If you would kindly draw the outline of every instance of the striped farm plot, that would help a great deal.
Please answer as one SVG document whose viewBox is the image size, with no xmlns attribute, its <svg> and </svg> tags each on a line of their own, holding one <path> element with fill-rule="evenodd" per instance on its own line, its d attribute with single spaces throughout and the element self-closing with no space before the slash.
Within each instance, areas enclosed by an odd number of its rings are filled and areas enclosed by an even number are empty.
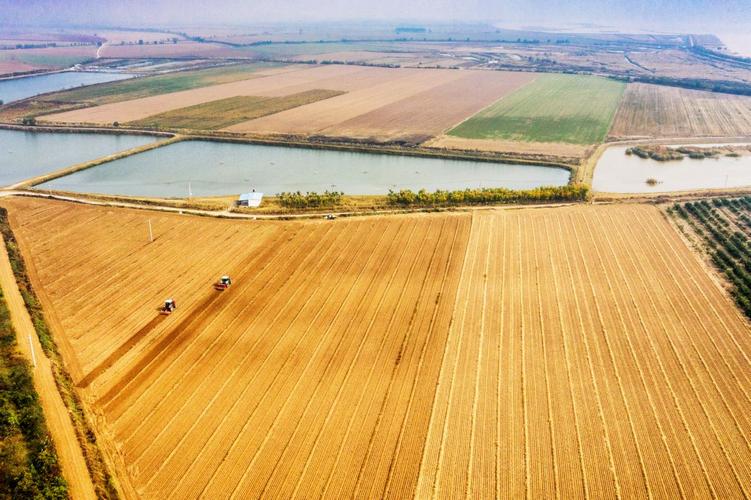
<svg viewBox="0 0 751 500">
<path fill-rule="evenodd" d="M 494 210 L 471 213 L 406 215 L 329 221 L 232 221 L 18 198 L 3 200 L 56 338 L 90 412 L 102 422 L 98 430 L 127 497 L 162 498 L 213 497 L 474 497 L 743 497 L 751 494 L 750 328 L 717 282 L 655 206 L 626 205 Z M 178 300 L 178 311 L 164 318 L 155 309 L 168 295 Z M 228 272 L 235 283 L 223 293 L 213 290 L 212 281 Z M 156 239 L 147 240 L 149 219 Z"/>
</svg>

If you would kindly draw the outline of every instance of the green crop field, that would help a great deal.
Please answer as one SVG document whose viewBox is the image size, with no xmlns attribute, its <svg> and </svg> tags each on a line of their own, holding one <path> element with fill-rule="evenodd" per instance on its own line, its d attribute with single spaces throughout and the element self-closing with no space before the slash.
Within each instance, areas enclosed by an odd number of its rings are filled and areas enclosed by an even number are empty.
<svg viewBox="0 0 751 500">
<path fill-rule="evenodd" d="M 211 130 L 221 129 L 232 125 L 314 102 L 343 94 L 341 91 L 315 89 L 287 96 L 277 97 L 239 96 L 209 102 L 174 110 L 159 114 L 134 122 L 129 123 L 132 125 L 155 128 L 173 128 Z"/>
<path fill-rule="evenodd" d="M 600 77 L 572 75 L 545 74 L 537 77 L 534 81 L 491 105 L 449 131 L 449 135 L 474 139 L 496 139 L 537 142 L 558 142 L 578 144 L 593 144 L 603 141 L 611 124 L 625 88 L 625 84 Z"/>
</svg>

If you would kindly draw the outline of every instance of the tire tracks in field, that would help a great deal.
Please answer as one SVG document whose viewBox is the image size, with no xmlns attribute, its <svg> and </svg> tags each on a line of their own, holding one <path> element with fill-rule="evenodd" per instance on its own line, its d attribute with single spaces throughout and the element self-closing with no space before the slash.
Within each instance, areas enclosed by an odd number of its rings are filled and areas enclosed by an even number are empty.
<svg viewBox="0 0 751 500">
<path fill-rule="evenodd" d="M 188 356 L 188 348 L 181 350 L 178 355 L 172 358 L 167 366 L 158 372 L 155 379 L 150 381 L 146 379 L 142 383 L 147 385 L 128 406 L 117 420 L 122 420 L 130 414 L 129 420 L 137 418 L 136 429 L 127 429 L 129 422 L 124 424 L 123 434 L 128 430 L 126 443 L 140 435 L 140 429 L 160 411 L 169 401 L 179 389 L 184 387 L 183 382 L 192 376 L 199 376 L 201 381 L 182 401 L 180 407 L 173 411 L 171 407 L 164 410 L 170 412 L 171 416 L 161 427 L 148 446 L 153 446 L 157 439 L 171 427 L 173 420 L 184 413 L 184 409 L 201 389 L 209 382 L 210 378 L 207 374 L 200 372 L 206 368 L 199 362 L 212 353 L 214 348 L 224 339 L 225 334 L 232 331 L 233 327 L 247 309 L 255 305 L 258 298 L 265 292 L 266 288 L 276 286 L 280 289 L 286 284 L 288 278 L 278 283 L 273 279 L 263 281 L 263 285 L 256 289 L 252 297 L 223 329 L 220 334 L 214 336 L 210 344 L 178 379 L 172 380 L 172 384 L 166 394 L 160 393 L 156 403 L 149 408 L 150 400 L 143 401 L 156 388 L 160 387 L 160 382 L 169 376 L 170 371 L 179 370 L 183 356 Z M 241 280 L 235 279 L 233 299 L 218 313 L 211 314 L 211 319 L 194 340 L 194 342 L 209 334 L 210 326 L 220 317 L 221 313 L 243 300 L 243 292 L 247 289 L 252 289 L 256 280 L 242 280 L 242 276 L 238 275 Z M 244 329 L 238 332 L 231 345 L 224 349 L 224 354 L 217 362 L 220 367 L 234 351 L 234 347 L 243 337 L 245 333 L 267 309 L 272 301 L 267 301 L 261 308 L 248 326 Z M 274 264 L 276 260 L 286 256 L 285 252 L 277 250 L 272 259 L 266 260 L 264 255 L 258 255 L 256 260 L 264 263 L 256 277 L 257 281 L 267 271 L 278 276 L 285 276 L 282 272 L 275 273 Z M 295 247 L 289 246 L 293 251 L 287 260 L 285 265 L 291 265 L 297 255 L 307 249 L 306 245 L 313 239 L 314 232 L 309 232 L 305 237 L 302 243 Z M 146 451 L 145 447 L 139 453 L 136 445 L 134 462 L 140 458 Z M 148 408 L 146 415 L 136 411 L 139 405 Z M 220 389 L 231 380 L 227 378 Z M 261 341 L 260 336 L 255 345 Z M 253 353 L 253 348 L 248 351 Z M 251 265 L 247 267 L 254 269 Z M 236 288 L 240 284 L 244 285 Z"/>
<path fill-rule="evenodd" d="M 389 295 L 391 284 L 396 276 L 405 256 L 409 254 L 410 245 L 405 245 L 399 254 L 399 258 L 396 263 L 374 309 L 371 319 L 362 335 L 355 351 L 347 366 L 341 381 L 336 384 L 338 388 L 333 402 L 329 404 L 329 400 L 322 396 L 316 401 L 316 396 L 321 388 L 324 377 L 322 376 L 318 381 L 313 394 L 308 400 L 303 411 L 303 415 L 295 429 L 294 436 L 300 428 L 300 424 L 310 410 L 314 401 L 320 403 L 322 397 L 329 409 L 326 416 L 321 424 L 317 429 L 312 445 L 302 466 L 302 471 L 296 483 L 296 488 L 301 484 L 300 480 L 307 474 L 310 463 L 320 442 L 320 438 L 325 429 L 349 379 L 360 355 L 370 339 L 378 314 Z M 418 228 L 423 229 L 421 224 L 417 223 L 412 225 L 409 240 L 409 244 L 414 244 L 413 235 Z M 380 355 L 387 336 L 383 335 L 376 354 L 376 359 Z M 314 485 L 308 484 L 308 494 L 312 493 Z M 377 283 L 372 282 L 368 284 L 368 290 Z M 366 392 L 367 382 L 363 386 L 362 392 Z M 294 498 L 297 494 L 297 490 L 291 494 Z M 323 374 L 328 373 L 328 365 Z M 330 376 L 334 377 L 339 372 L 336 372 Z M 352 315 L 354 321 L 357 315 Z M 375 362 L 371 367 L 376 367 Z M 246 469 L 246 474 L 251 469 Z M 243 483 L 237 483 L 239 487 Z M 288 440 L 288 444 L 292 441 Z"/>
<path fill-rule="evenodd" d="M 218 449 L 217 452 L 221 452 L 222 458 L 217 459 L 217 465 L 210 471 L 210 475 L 201 487 L 204 491 L 210 486 L 213 478 L 224 463 L 228 454 L 235 448 L 238 439 L 242 436 L 250 422 L 252 416 L 281 375 L 282 369 L 286 367 L 292 357 L 296 352 L 300 345 L 303 339 L 307 337 L 307 333 L 312 329 L 318 319 L 326 309 L 319 307 L 315 315 L 313 320 L 309 322 L 304 334 L 299 336 L 293 348 L 273 377 L 266 386 L 265 390 L 258 398 L 250 410 L 251 414 L 245 417 L 245 422 L 235 431 L 227 449 Z M 254 381 L 270 356 L 267 356 L 259 370 L 244 386 L 243 391 L 238 400 L 243 398 L 243 395 L 254 387 Z M 221 427 L 227 422 L 224 418 L 212 433 L 212 436 L 216 435 Z M 189 466 L 187 470 L 189 471 L 197 465 L 200 457 L 196 457 Z M 357 261 L 358 254 L 348 264 L 347 269 Z M 227 414 L 228 415 L 237 407 L 234 403 Z M 341 312 L 342 303 L 335 314 Z M 317 345 L 324 341 L 322 336 Z M 387 233 L 383 232 L 379 237 L 382 237 Z M 292 374 L 287 374 L 287 378 L 291 378 Z M 178 485 L 182 484 L 182 478 Z M 287 382 L 284 378 L 282 383 Z M 351 237 L 351 241 L 356 240 Z M 364 250 L 363 246 L 359 250 Z M 367 236 L 370 237 L 370 231 Z M 321 259 L 321 263 L 325 262 Z M 174 491 L 181 491 L 177 489 Z"/>
<path fill-rule="evenodd" d="M 255 346 L 259 344 L 267 332 L 265 329 L 252 348 L 247 350 L 240 361 L 235 363 L 231 374 L 224 378 L 222 385 L 214 391 L 214 395 L 209 402 L 203 405 L 204 409 L 193 420 L 191 425 L 174 446 L 170 446 L 170 451 L 166 458 L 159 465 L 146 484 L 147 488 L 158 476 L 176 454 L 179 448 L 198 425 L 206 417 L 210 411 L 216 411 L 214 404 L 229 386 L 230 383 L 239 383 L 235 376 L 248 358 L 253 354 Z M 314 275 L 318 268 L 322 266 L 328 253 L 338 247 L 336 244 L 339 240 L 341 233 L 328 242 L 328 247 L 323 254 L 308 252 L 303 261 L 295 265 L 295 269 L 304 269 L 306 263 L 310 260 L 317 260 L 318 264 L 309 272 Z M 264 364 L 270 355 L 285 338 L 295 320 L 302 312 L 315 294 L 315 290 L 297 311 L 281 334 L 275 337 L 276 341 L 269 351 Z M 230 348 L 226 349 L 222 359 L 233 354 L 235 344 L 239 342 L 245 332 L 249 331 L 263 313 L 269 308 L 273 311 L 274 302 L 270 300 L 264 306 L 254 319 L 238 336 Z M 228 416 L 240 402 L 244 400 L 244 394 L 252 385 L 249 381 L 244 387 L 241 394 L 235 400 L 229 411 L 224 413 L 222 418 L 217 424 L 205 442 L 209 442 L 218 429 L 222 426 Z M 268 324 L 275 325 L 280 316 L 303 290 L 308 290 L 304 287 L 297 286 L 294 292 L 288 296 L 283 306 L 276 311 L 275 316 Z M 287 286 L 292 286 L 298 281 L 306 281 L 307 270 L 293 279 L 295 272 L 289 273 L 288 278 L 278 287 L 277 294 Z M 189 397 L 183 401 L 182 406 L 176 410 L 171 412 L 172 416 L 164 427 L 169 428 L 172 422 L 199 392 L 194 389 Z M 183 470 L 188 470 L 199 461 L 203 452 L 196 454 Z M 252 375 L 251 382 L 262 372 L 263 365 Z M 187 475 L 183 474 L 176 486 L 180 486 Z M 289 258 L 288 263 L 296 262 L 295 258 Z M 232 325 L 228 325 L 224 331 L 230 331 Z M 198 389 L 203 389 L 203 382 Z M 301 335 L 298 344 L 303 339 Z M 211 388 L 206 384 L 206 390 Z M 298 250 L 305 247 L 300 245 Z M 164 429 L 159 435 L 163 435 Z M 172 493 L 177 490 L 173 489 Z"/>
<path fill-rule="evenodd" d="M 351 285 L 348 290 L 344 300 L 340 302 L 334 314 L 333 318 L 329 323 L 324 333 L 315 344 L 315 349 L 308 358 L 308 360 L 300 376 L 297 377 L 291 394 L 304 378 L 303 376 L 310 368 L 312 363 L 317 360 L 318 353 L 325 341 L 332 341 L 329 337 L 332 332 L 332 328 L 344 310 L 344 304 L 346 304 L 356 287 L 360 282 L 366 269 L 368 268 L 368 264 L 373 257 L 374 253 L 372 251 L 364 263 L 360 268 Z M 219 468 L 215 468 L 212 476 L 203 488 L 204 494 L 213 484 L 214 480 L 219 472 Z M 237 444 L 237 440 L 235 440 L 231 448 L 225 452 L 224 456 L 221 461 L 222 465 L 226 462 L 227 458 Z M 246 421 L 243 427 L 237 434 L 237 436 L 242 436 L 251 421 L 250 416 Z M 337 352 L 344 337 L 340 335 L 339 339 L 333 347 L 334 352 L 329 359 Z M 367 293 L 361 296 L 358 302 L 358 307 L 363 304 L 368 296 Z M 354 314 L 346 323 L 350 326 L 355 320 Z M 366 291 L 375 283 L 372 281 L 367 284 Z M 289 399 L 288 395 L 283 404 L 286 404 Z M 382 231 L 381 238 L 387 233 Z M 395 237 L 391 244 L 397 242 Z M 397 231 L 401 230 L 401 224 Z M 261 401 L 257 402 L 260 406 Z"/>
<path fill-rule="evenodd" d="M 148 365 L 162 355 L 167 347 L 178 348 L 190 339 L 195 334 L 210 312 L 208 308 L 226 294 L 218 294 L 213 289 L 192 309 L 200 312 L 184 318 L 178 323 L 163 333 L 162 338 L 138 360 L 137 364 L 133 366 L 122 376 L 120 381 L 110 388 L 96 403 L 100 406 L 105 406 L 136 377 L 147 370 L 154 372 L 157 368 L 153 366 L 149 369 Z M 261 254 L 268 256 L 277 250 L 273 247 L 267 247 Z M 252 254 L 247 260 L 248 264 L 254 261 L 257 256 Z M 255 270 L 250 268 L 245 272 L 241 274 L 241 278 Z M 199 325 L 189 330 L 187 326 Z M 180 334 L 188 329 L 188 335 Z M 177 335 L 171 334 L 177 331 Z"/>
</svg>

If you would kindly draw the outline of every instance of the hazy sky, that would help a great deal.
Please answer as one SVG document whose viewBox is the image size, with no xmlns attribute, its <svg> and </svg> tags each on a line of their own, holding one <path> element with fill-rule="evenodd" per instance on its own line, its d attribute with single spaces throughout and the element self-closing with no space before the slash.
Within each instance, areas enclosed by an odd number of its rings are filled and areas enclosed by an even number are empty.
<svg viewBox="0 0 751 500">
<path fill-rule="evenodd" d="M 11 25 L 24 22 L 120 25 L 209 24 L 227 23 L 238 24 L 285 21 L 360 20 L 392 20 L 481 21 L 513 24 L 600 23 L 623 28 L 707 32 L 721 28 L 730 23 L 740 31 L 747 31 L 751 21 L 751 0 L 212 0 L 0 0 L 0 24 Z"/>
</svg>

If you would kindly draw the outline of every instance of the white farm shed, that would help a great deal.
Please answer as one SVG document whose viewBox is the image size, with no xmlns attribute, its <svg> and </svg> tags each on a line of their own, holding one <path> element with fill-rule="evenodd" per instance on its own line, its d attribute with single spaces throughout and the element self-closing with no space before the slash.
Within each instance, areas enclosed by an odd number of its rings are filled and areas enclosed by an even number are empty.
<svg viewBox="0 0 751 500">
<path fill-rule="evenodd" d="M 237 204 L 240 206 L 256 207 L 260 206 L 263 197 L 263 193 L 252 192 L 250 193 L 245 193 L 240 195 Z"/>
</svg>

